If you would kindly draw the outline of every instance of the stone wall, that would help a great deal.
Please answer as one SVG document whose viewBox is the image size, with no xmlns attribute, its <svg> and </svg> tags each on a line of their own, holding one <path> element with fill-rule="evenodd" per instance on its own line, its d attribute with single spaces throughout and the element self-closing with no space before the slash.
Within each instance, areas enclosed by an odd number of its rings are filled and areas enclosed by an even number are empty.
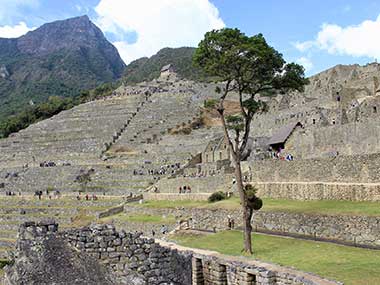
<svg viewBox="0 0 380 285">
<path fill-rule="evenodd" d="M 211 194 L 205 193 L 185 193 L 178 195 L 180 194 L 168 193 L 144 193 L 144 199 L 148 200 L 159 201 L 178 201 L 182 200 L 189 201 L 187 200 L 196 201 L 206 201 L 210 195 Z"/>
<path fill-rule="evenodd" d="M 274 212 L 258 211 L 254 213 L 252 224 L 255 230 L 259 232 L 267 232 L 281 235 L 301 237 L 317 240 L 338 242 L 339 243 L 365 247 L 380 248 L 380 217 L 356 216 L 346 216 L 342 215 L 338 216 L 315 214 L 308 214 L 284 212 Z M 224 230 L 228 229 L 228 215 L 235 220 L 235 228 L 242 228 L 242 213 L 240 209 L 235 210 L 217 209 L 186 208 L 166 209 L 156 209 L 140 207 L 130 207 L 126 210 L 130 213 L 153 215 L 172 215 L 182 220 L 189 219 L 189 224 L 191 228 L 201 230 Z"/>
<path fill-rule="evenodd" d="M 380 201 L 380 184 L 362 183 L 334 183 L 312 182 L 259 182 L 253 183 L 258 189 L 258 195 L 263 198 L 300 200 L 302 201 L 309 200 L 336 200 L 359 201 Z"/>
<path fill-rule="evenodd" d="M 340 156 L 328 158 L 304 159 L 296 159 L 292 162 L 277 160 L 271 160 L 251 162 L 252 174 L 254 180 L 260 182 L 333 182 L 356 183 L 376 183 L 380 182 L 380 154 L 371 154 L 367 155 L 347 156 Z"/>
<path fill-rule="evenodd" d="M 321 128 L 309 128 L 296 131 L 290 138 L 286 144 L 286 150 L 295 156 L 304 158 L 321 157 L 327 157 L 332 152 L 338 152 L 342 155 L 354 155 L 378 153 L 380 149 L 378 142 L 380 138 L 380 128 L 378 114 L 376 114 L 376 118 L 367 118 L 360 122 L 354 122 L 342 125 L 340 124 L 333 125 Z"/>
<path fill-rule="evenodd" d="M 179 187 L 187 186 L 191 186 L 191 193 L 212 193 L 220 190 L 225 191 L 225 187 L 232 187 L 232 175 L 227 174 L 225 175 L 220 175 L 204 177 L 179 177 L 175 178 L 161 179 L 156 185 L 161 193 L 174 193 L 179 194 Z"/>
<path fill-rule="evenodd" d="M 101 263 L 106 264 L 113 268 L 118 274 L 127 275 L 133 272 L 138 272 L 139 277 L 149 284 L 160 284 L 164 283 L 181 284 L 191 284 L 191 254 L 185 252 L 180 254 L 176 251 L 159 245 L 152 239 L 142 237 L 141 233 L 127 233 L 123 231 L 117 232 L 113 226 L 109 225 L 95 225 L 90 227 L 80 229 L 70 230 L 63 233 L 64 238 L 72 245 L 78 249 L 98 259 Z"/>
<path fill-rule="evenodd" d="M 90 227 L 63 232 L 63 237 L 73 246 L 96 258 L 103 264 L 109 265 L 119 274 L 134 275 L 151 285 L 158 284 L 180 284 L 184 285 L 219 284 L 246 285 L 261 284 L 266 285 L 273 284 L 306 284 L 310 285 L 317 284 L 341 284 L 338 282 L 330 281 L 310 274 L 279 266 L 258 261 L 241 258 L 233 258 L 212 252 L 181 247 L 174 244 L 143 237 L 140 233 L 128 233 L 116 231 L 114 227 L 109 225 L 94 225 Z"/>
<path fill-rule="evenodd" d="M 97 218 L 99 219 L 107 217 L 121 213 L 124 211 L 124 205 L 120 205 L 120 206 L 113 207 L 102 212 L 98 213 Z"/>
</svg>

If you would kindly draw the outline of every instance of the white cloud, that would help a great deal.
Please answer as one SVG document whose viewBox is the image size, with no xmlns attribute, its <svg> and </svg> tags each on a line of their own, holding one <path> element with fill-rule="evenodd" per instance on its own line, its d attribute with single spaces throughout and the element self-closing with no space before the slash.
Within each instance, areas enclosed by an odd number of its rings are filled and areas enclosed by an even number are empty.
<svg viewBox="0 0 380 285">
<path fill-rule="evenodd" d="M 304 67 L 306 72 L 308 72 L 313 69 L 313 64 L 309 58 L 306 57 L 302 57 L 298 59 L 297 58 L 296 63 L 297 63 L 303 66 Z"/>
<path fill-rule="evenodd" d="M 309 50 L 314 44 L 314 42 L 312 41 L 298 42 L 298 41 L 292 44 L 300 51 L 303 52 Z"/>
<path fill-rule="evenodd" d="M 220 17 L 217 8 L 207 0 L 142 0 L 138 1 L 132 0 L 101 0 L 95 10 L 99 16 L 95 22 L 100 26 L 103 31 L 117 34 L 120 29 L 125 33 L 132 32 L 136 32 L 138 40 L 134 43 L 129 43 L 125 41 L 113 42 L 118 49 L 123 59 L 127 63 L 143 56 L 150 56 L 154 54 L 163 47 L 196 46 L 203 37 L 205 32 L 214 29 L 224 28 L 224 21 Z"/>
<path fill-rule="evenodd" d="M 29 31 L 34 29 L 36 28 L 29 28 L 26 24 L 25 22 L 20 22 L 20 23 L 14 26 L 0 26 L 0 37 L 3 38 L 16 38 L 25 34 Z"/>
<path fill-rule="evenodd" d="M 334 24 L 323 24 L 314 41 L 299 42 L 295 44 L 295 47 L 301 51 L 305 51 L 313 47 L 322 50 L 324 50 L 331 54 L 347 55 L 357 57 L 367 57 L 380 59 L 380 37 L 378 36 L 380 33 L 380 14 L 376 20 L 366 20 L 359 24 L 344 27 Z"/>
</svg>

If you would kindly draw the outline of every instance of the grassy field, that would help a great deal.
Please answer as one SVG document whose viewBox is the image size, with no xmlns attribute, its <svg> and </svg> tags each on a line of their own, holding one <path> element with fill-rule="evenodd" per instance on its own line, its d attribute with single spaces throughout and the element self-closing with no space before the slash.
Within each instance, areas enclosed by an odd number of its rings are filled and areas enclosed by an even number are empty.
<svg viewBox="0 0 380 285">
<path fill-rule="evenodd" d="M 254 257 L 261 260 L 292 267 L 301 270 L 314 273 L 324 277 L 337 280 L 342 281 L 346 284 L 365 285 L 371 285 L 380 284 L 380 251 L 350 247 L 326 243 L 271 236 L 258 234 L 254 234 L 253 239 Z M 226 231 L 215 234 L 207 235 L 177 235 L 171 238 L 178 243 L 185 246 L 212 250 L 229 255 L 240 255 L 243 243 L 242 238 L 242 233 L 235 231 Z"/>
<path fill-rule="evenodd" d="M 176 221 L 174 217 L 170 216 L 165 217 L 157 215 L 128 215 L 124 213 L 119 214 L 115 215 L 105 218 L 101 219 L 101 221 L 106 222 L 113 220 L 131 222 L 151 223 L 156 224 L 168 224 L 175 223 Z"/>
<path fill-rule="evenodd" d="M 312 213 L 338 215 L 353 215 L 376 216 L 380 216 L 380 202 L 363 202 L 341 201 L 330 200 L 318 201 L 306 201 L 286 200 L 264 199 L 264 205 L 262 210 L 269 211 L 280 211 L 300 213 Z M 192 201 L 188 200 L 178 201 L 147 201 L 139 206 L 153 208 L 174 208 L 178 207 L 201 208 L 239 209 L 240 205 L 238 198 L 234 197 L 230 199 L 214 203 L 209 203 L 206 201 Z"/>
</svg>

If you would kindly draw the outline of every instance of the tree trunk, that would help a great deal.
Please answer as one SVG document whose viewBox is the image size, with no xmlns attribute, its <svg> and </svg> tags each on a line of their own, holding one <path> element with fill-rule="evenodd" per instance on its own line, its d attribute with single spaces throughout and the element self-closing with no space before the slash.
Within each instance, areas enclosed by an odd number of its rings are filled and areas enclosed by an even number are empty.
<svg viewBox="0 0 380 285">
<path fill-rule="evenodd" d="M 236 186 L 239 194 L 242 208 L 243 212 L 244 246 L 244 252 L 249 253 L 247 254 L 252 254 L 252 242 L 251 238 L 252 228 L 251 224 L 252 210 L 248 207 L 248 203 L 246 195 L 244 191 L 244 188 L 242 178 L 241 166 L 239 157 L 233 157 L 233 158 L 235 165 Z"/>
</svg>

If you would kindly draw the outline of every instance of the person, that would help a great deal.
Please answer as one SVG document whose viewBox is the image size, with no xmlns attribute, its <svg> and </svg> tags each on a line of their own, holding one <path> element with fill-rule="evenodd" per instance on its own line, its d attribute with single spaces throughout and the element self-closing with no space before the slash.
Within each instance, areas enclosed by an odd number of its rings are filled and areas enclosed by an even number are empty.
<svg viewBox="0 0 380 285">
<path fill-rule="evenodd" d="M 155 237 L 155 232 L 153 228 L 152 231 L 152 237 Z"/>
<path fill-rule="evenodd" d="M 179 190 L 179 194 L 183 193 L 182 192 L 182 187 L 180 185 Z"/>
<path fill-rule="evenodd" d="M 164 236 L 167 232 L 167 227 L 164 225 L 162 225 L 161 228 L 161 232 Z"/>
<path fill-rule="evenodd" d="M 231 223 L 232 219 L 230 215 L 227 215 L 227 222 L 228 230 L 231 230 L 232 228 L 232 221 Z"/>
</svg>

